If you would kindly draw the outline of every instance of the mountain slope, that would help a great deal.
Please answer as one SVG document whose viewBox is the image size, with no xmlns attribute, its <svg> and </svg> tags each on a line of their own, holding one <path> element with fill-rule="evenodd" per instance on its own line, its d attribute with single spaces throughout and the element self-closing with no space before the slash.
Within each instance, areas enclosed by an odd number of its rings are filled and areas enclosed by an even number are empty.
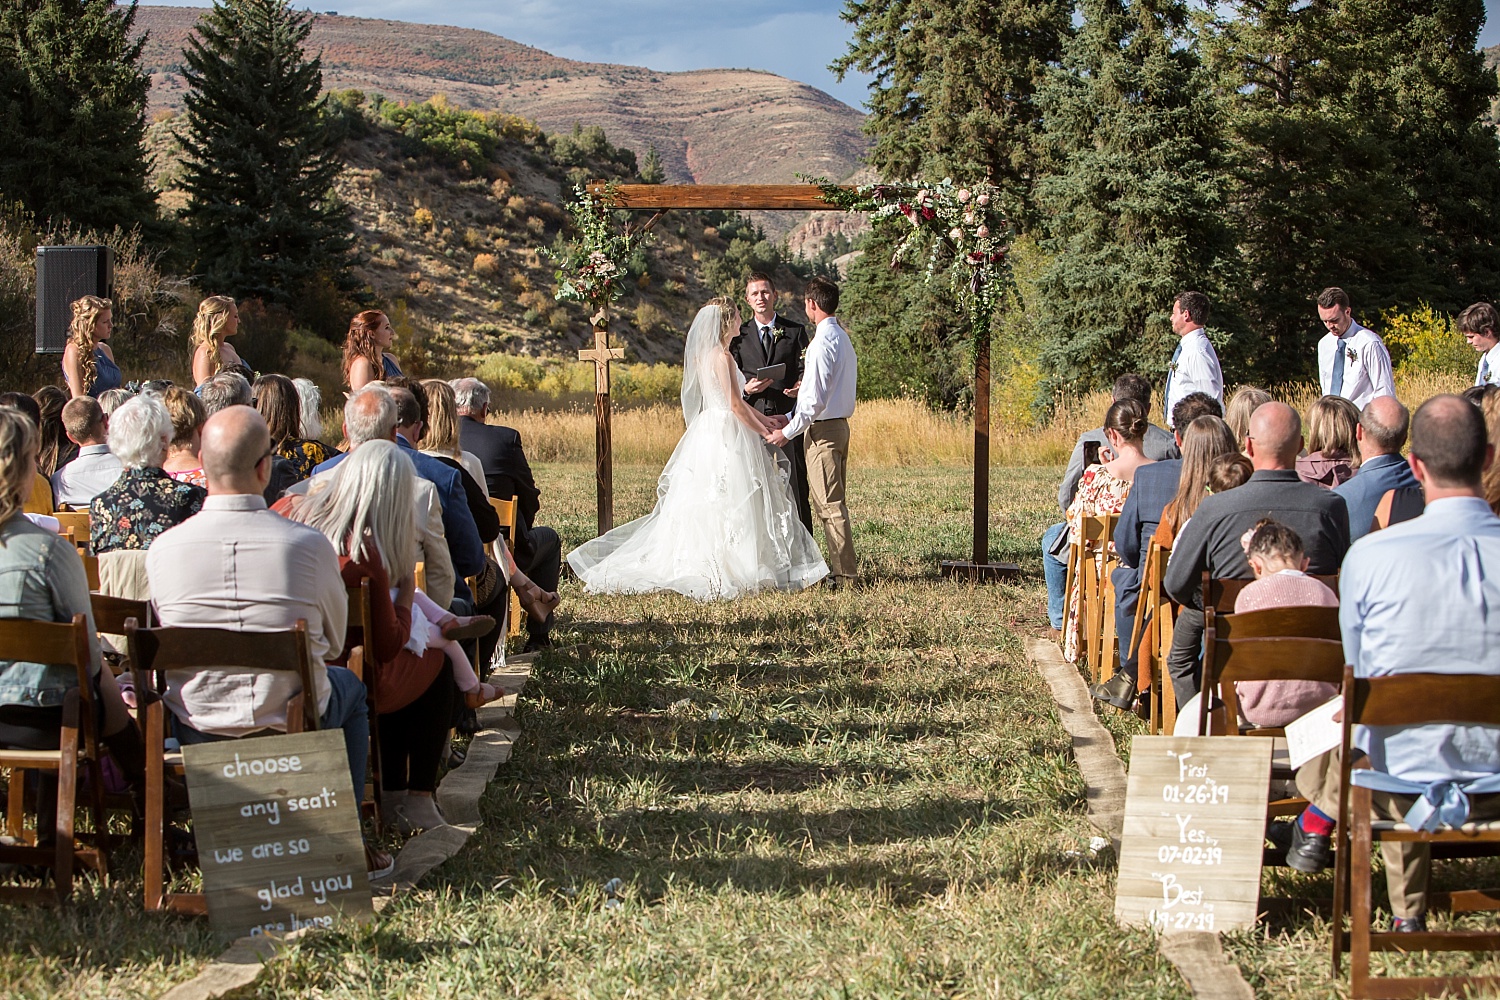
<svg viewBox="0 0 1500 1000">
<path fill-rule="evenodd" d="M 550 132 L 570 130 L 575 122 L 603 126 L 612 142 L 642 154 L 655 144 L 670 181 L 705 183 L 790 183 L 799 172 L 843 179 L 855 171 L 869 143 L 860 130 L 865 116 L 817 89 L 772 74 L 748 70 L 713 70 L 663 74 L 642 68 L 567 60 L 493 34 L 477 30 L 321 14 L 314 19 L 308 50 L 322 53 L 325 88 L 359 89 L 403 100 L 423 100 L 439 92 L 464 108 L 505 110 L 526 116 Z M 149 34 L 142 61 L 153 77 L 151 102 L 154 109 L 179 109 L 185 85 L 178 70 L 182 48 L 201 11 L 191 8 L 141 6 L 135 27 Z"/>
</svg>

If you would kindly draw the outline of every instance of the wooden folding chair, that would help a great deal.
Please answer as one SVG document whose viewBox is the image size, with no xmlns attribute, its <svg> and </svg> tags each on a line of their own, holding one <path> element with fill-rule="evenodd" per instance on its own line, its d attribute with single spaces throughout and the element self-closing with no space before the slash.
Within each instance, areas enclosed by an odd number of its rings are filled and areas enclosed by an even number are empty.
<svg viewBox="0 0 1500 1000">
<path fill-rule="evenodd" d="M 1149 732 L 1154 735 L 1164 731 L 1170 733 L 1176 717 L 1175 699 L 1165 678 L 1165 649 L 1169 648 L 1175 606 L 1164 595 L 1162 584 L 1170 549 L 1160 545 L 1153 539 L 1149 544 L 1141 569 L 1141 584 L 1132 631 L 1127 649 L 1137 656 L 1138 688 L 1148 691 Z M 1163 632 L 1166 637 L 1166 646 L 1161 645 Z"/>
<path fill-rule="evenodd" d="M 90 515 L 88 511 L 59 510 L 54 512 L 50 515 L 59 521 L 59 533 L 65 533 L 71 529 L 76 544 L 81 548 L 88 549 L 91 538 L 91 528 Z"/>
<path fill-rule="evenodd" d="M 81 865 L 92 868 L 102 877 L 106 877 L 108 839 L 93 684 L 89 673 L 90 653 L 88 617 L 77 613 L 68 624 L 16 619 L 0 620 L 0 659 L 72 666 L 78 685 L 66 694 L 58 750 L 0 750 L 0 767 L 9 768 L 7 832 L 21 844 L 0 846 L 0 862 L 44 866 L 52 871 L 53 889 L 0 886 L 0 898 L 33 901 L 53 896 L 65 902 L 72 893 L 74 870 Z M 29 770 L 57 775 L 55 845 L 37 846 L 37 835 L 24 830 L 24 776 Z M 75 832 L 75 812 L 80 768 L 87 774 L 92 824 L 91 845 L 83 846 Z"/>
<path fill-rule="evenodd" d="M 375 706 L 375 683 L 379 665 L 369 652 L 374 627 L 370 580 L 366 578 L 357 586 L 347 587 L 348 603 L 348 628 L 351 633 L 357 626 L 360 630 L 361 644 L 349 646 L 350 636 L 346 633 L 347 667 L 366 685 L 370 740 L 366 787 L 363 791 L 361 811 L 368 812 L 378 833 L 383 830 L 384 808 L 382 797 L 378 728 L 378 716 Z"/>
<path fill-rule="evenodd" d="M 1113 674 L 1113 589 L 1108 577 L 1112 564 L 1118 560 L 1112 554 L 1112 538 L 1117 514 L 1081 517 L 1075 580 L 1079 588 L 1078 636 L 1076 643 L 1092 683 L 1100 683 Z"/>
<path fill-rule="evenodd" d="M 1424 832 L 1399 821 L 1373 819 L 1371 789 L 1350 785 L 1354 726 L 1415 726 L 1433 723 L 1500 726 L 1500 678 L 1492 675 L 1416 673 L 1365 679 L 1355 677 L 1353 667 L 1346 666 L 1343 678 L 1344 707 L 1339 815 L 1335 834 L 1338 843 L 1335 888 L 1332 959 L 1334 976 L 1338 976 L 1345 944 L 1344 915 L 1349 914 L 1348 946 L 1351 969 L 1351 998 L 1419 997 L 1500 985 L 1500 976 L 1388 977 L 1371 975 L 1370 956 L 1373 951 L 1500 951 L 1500 931 L 1455 931 L 1391 933 L 1373 933 L 1373 848 L 1377 840 L 1470 847 L 1480 843 L 1500 846 L 1500 821 L 1476 822 Z M 1452 912 L 1500 909 L 1500 890 L 1468 890 L 1444 894 Z"/>
<path fill-rule="evenodd" d="M 503 556 L 498 547 L 503 544 L 507 547 L 513 558 L 515 547 L 515 537 L 518 529 L 519 515 L 518 498 L 513 496 L 510 500 L 490 498 L 489 503 L 496 512 L 502 528 L 501 536 L 495 540 L 494 558 L 504 566 Z M 506 637 L 517 637 L 523 634 L 527 616 L 521 605 L 515 588 L 511 586 Z"/>
<path fill-rule="evenodd" d="M 140 628 L 135 620 L 126 620 L 124 626 L 147 750 L 145 823 L 144 900 L 147 911 L 167 910 L 198 915 L 207 912 L 203 894 L 164 892 L 165 785 L 168 774 L 182 775 L 181 754 L 164 752 L 168 711 L 164 702 L 167 671 L 194 672 L 227 668 L 242 668 L 268 672 L 295 672 L 301 683 L 300 691 L 289 699 L 286 707 L 287 733 L 317 730 L 319 720 L 305 620 L 299 620 L 291 629 L 274 632 L 248 632 L 209 628 Z"/>
</svg>

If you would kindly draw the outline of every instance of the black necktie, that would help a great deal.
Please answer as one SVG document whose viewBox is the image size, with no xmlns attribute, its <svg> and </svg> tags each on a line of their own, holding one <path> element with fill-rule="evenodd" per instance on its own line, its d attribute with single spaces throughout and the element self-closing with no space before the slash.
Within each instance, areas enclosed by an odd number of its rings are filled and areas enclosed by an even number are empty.
<svg viewBox="0 0 1500 1000">
<path fill-rule="evenodd" d="M 765 356 L 768 362 L 770 360 L 772 348 L 771 326 L 761 326 L 761 340 Z"/>
</svg>

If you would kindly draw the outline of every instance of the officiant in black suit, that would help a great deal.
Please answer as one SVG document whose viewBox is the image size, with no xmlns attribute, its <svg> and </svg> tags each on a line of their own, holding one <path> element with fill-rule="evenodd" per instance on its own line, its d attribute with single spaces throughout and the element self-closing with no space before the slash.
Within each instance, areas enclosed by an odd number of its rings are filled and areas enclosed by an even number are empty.
<svg viewBox="0 0 1500 1000">
<path fill-rule="evenodd" d="M 752 310 L 752 318 L 742 323 L 739 334 L 728 347 L 746 380 L 745 401 L 764 415 L 786 415 L 793 411 L 803 371 L 803 357 L 810 343 L 806 326 L 776 314 L 777 291 L 771 276 L 761 272 L 752 272 L 747 279 L 746 298 Z M 782 449 L 790 464 L 792 492 L 803 524 L 811 531 L 812 525 L 805 454 L 801 436 L 790 440 Z M 785 364 L 784 372 L 772 379 L 756 377 L 757 369 Z"/>
</svg>

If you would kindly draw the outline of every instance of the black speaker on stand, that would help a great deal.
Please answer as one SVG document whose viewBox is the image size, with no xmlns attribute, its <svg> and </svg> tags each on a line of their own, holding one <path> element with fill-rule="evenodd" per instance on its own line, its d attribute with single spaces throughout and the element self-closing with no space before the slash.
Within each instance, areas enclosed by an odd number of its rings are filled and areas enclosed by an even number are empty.
<svg viewBox="0 0 1500 1000">
<path fill-rule="evenodd" d="M 71 303 L 86 294 L 110 299 L 113 287 L 113 252 L 108 246 L 60 246 L 38 247 L 36 253 L 36 353 L 63 353 L 72 316 Z"/>
</svg>

